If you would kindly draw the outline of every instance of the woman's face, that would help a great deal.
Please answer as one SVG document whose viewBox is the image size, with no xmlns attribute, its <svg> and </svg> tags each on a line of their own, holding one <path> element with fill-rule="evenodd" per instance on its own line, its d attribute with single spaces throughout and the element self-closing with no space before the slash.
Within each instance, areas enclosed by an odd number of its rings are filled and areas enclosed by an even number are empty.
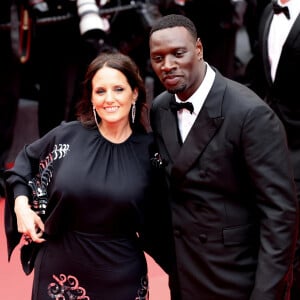
<svg viewBox="0 0 300 300">
<path fill-rule="evenodd" d="M 92 81 L 92 94 L 91 98 L 92 103 L 101 119 L 101 122 L 104 122 L 113 124 L 120 123 L 124 124 L 129 123 L 129 114 L 132 104 L 136 101 L 138 94 L 137 89 L 132 90 L 124 74 L 118 70 L 108 67 L 104 67 L 97 71 Z"/>
</svg>

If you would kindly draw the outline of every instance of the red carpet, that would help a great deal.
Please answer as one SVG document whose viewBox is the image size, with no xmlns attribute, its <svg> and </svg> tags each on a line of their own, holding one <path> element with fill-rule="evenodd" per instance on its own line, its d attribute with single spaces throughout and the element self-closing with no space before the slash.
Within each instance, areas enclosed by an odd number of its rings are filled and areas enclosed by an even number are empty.
<svg viewBox="0 0 300 300">
<path fill-rule="evenodd" d="M 32 275 L 26 276 L 23 272 L 19 260 L 19 251 L 18 247 L 14 252 L 10 263 L 7 262 L 6 242 L 4 234 L 3 210 L 4 206 L 4 199 L 0 199 L 0 218 L 1 222 L 0 227 L 0 300 L 30 300 L 31 290 Z M 146 257 L 149 264 L 150 295 L 150 300 L 169 300 L 170 298 L 166 275 L 153 261 L 150 257 Z"/>
</svg>

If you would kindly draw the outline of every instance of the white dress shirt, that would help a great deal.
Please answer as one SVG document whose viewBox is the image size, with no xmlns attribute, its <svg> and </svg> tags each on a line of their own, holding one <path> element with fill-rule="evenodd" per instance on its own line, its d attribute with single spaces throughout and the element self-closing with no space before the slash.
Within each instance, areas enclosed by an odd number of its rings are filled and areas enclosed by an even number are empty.
<svg viewBox="0 0 300 300">
<path fill-rule="evenodd" d="M 195 92 L 190 98 L 185 101 L 190 102 L 194 105 L 194 111 L 192 114 L 186 109 L 179 110 L 177 113 L 178 119 L 178 123 L 180 134 L 181 134 L 182 142 L 184 142 L 188 134 L 198 115 L 209 92 L 213 84 L 215 77 L 215 73 L 213 69 L 206 63 L 207 68 L 206 69 L 206 73 L 204 78 L 201 84 Z M 175 95 L 176 102 L 183 102 Z"/>
<path fill-rule="evenodd" d="M 271 23 L 268 38 L 268 55 L 271 68 L 271 75 L 273 82 L 276 76 L 276 72 L 283 46 L 291 29 L 291 28 L 299 14 L 300 10 L 300 0 L 290 0 L 283 4 L 278 0 L 278 4 L 282 6 L 286 6 L 289 8 L 290 18 L 289 20 L 283 13 L 278 14 L 274 14 Z"/>
</svg>

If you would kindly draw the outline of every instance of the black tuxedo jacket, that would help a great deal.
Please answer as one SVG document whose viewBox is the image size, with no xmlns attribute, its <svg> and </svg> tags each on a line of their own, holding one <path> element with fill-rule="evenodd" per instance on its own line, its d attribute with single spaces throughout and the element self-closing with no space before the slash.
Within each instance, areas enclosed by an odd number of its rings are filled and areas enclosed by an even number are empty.
<svg viewBox="0 0 300 300">
<path fill-rule="evenodd" d="M 225 78 L 217 71 L 215 81 L 193 126 L 182 146 L 178 141 L 177 117 L 170 109 L 169 104 L 174 96 L 165 92 L 155 98 L 151 111 L 151 124 L 156 137 L 161 157 L 165 160 L 165 172 L 169 186 L 176 260 L 173 273 L 170 277 L 172 299 L 190 300 L 194 299 L 213 300 L 273 300 L 286 299 L 291 279 L 290 272 L 292 266 L 296 235 L 297 209 L 295 191 L 283 126 L 272 110 L 250 90 L 240 84 Z"/>
<path fill-rule="evenodd" d="M 268 36 L 273 15 L 272 5 L 270 3 L 265 9 L 260 22 L 259 32 L 258 49 L 253 58 L 252 63 L 254 69 L 252 78 L 249 87 L 265 98 L 266 102 L 270 105 L 282 121 L 286 130 L 290 150 L 293 164 L 295 177 L 300 181 L 300 89 L 299 85 L 300 55 L 300 14 L 297 18 L 291 29 L 283 46 L 274 82 L 272 81 L 270 73 L 270 65 L 268 57 Z"/>
</svg>

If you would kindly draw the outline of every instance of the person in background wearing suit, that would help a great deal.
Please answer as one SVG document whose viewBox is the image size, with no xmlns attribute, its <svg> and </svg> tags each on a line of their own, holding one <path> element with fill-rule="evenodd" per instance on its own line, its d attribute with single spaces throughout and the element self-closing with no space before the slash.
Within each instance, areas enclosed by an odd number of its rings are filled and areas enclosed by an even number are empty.
<svg viewBox="0 0 300 300">
<path fill-rule="evenodd" d="M 288 299 L 292 276 L 293 259 L 295 250 L 298 222 L 298 211 L 295 188 L 284 128 L 278 117 L 262 99 L 244 85 L 226 78 L 215 68 L 206 63 L 203 56 L 203 46 L 192 21 L 184 16 L 171 14 L 163 17 L 154 24 L 150 32 L 149 44 L 152 67 L 166 89 L 153 100 L 151 111 L 151 123 L 169 188 L 169 197 L 172 213 L 173 239 L 176 256 L 170 276 L 170 285 L 172 300 L 189 300 L 194 298 L 221 300 L 271 300 Z"/>
<path fill-rule="evenodd" d="M 291 158 L 294 169 L 294 173 L 297 190 L 298 201 L 300 201 L 300 95 L 299 82 L 300 54 L 300 8 L 299 1 L 291 0 L 281 0 L 269 4 L 265 9 L 260 22 L 258 45 L 252 60 L 249 62 L 247 78 L 247 84 L 267 102 L 276 113 L 282 121 L 286 130 Z M 298 238 L 294 267 L 294 283 L 292 289 L 291 300 L 300 300 L 300 242 Z M 282 10 L 278 5 L 284 7 Z"/>
</svg>

